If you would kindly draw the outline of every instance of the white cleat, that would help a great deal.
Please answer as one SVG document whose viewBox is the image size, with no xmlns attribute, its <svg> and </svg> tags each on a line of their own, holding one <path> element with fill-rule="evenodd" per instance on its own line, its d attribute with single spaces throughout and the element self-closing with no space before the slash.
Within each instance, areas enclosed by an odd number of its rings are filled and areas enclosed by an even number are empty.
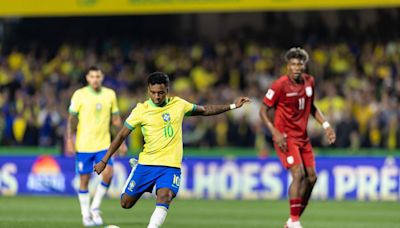
<svg viewBox="0 0 400 228">
<path fill-rule="evenodd" d="M 297 222 L 291 222 L 291 224 L 287 227 L 290 228 L 302 228 L 301 223 L 300 225 L 300 221 L 295 221 Z"/>
<path fill-rule="evenodd" d="M 292 222 L 291 218 L 289 218 L 286 223 L 285 222 L 284 228 L 289 228 L 289 226 L 290 226 Z"/>
<path fill-rule="evenodd" d="M 138 164 L 138 160 L 134 158 L 131 158 L 129 161 L 129 163 L 132 169 L 136 168 L 137 164 Z"/>
<path fill-rule="evenodd" d="M 103 225 L 103 220 L 100 214 L 100 211 L 97 209 L 95 209 L 91 211 L 92 219 L 94 223 L 96 226 L 100 226 Z"/>
<path fill-rule="evenodd" d="M 83 225 L 85 227 L 91 227 L 96 226 L 96 225 L 92 219 L 91 217 L 83 217 L 83 221 L 82 219 Z"/>
</svg>

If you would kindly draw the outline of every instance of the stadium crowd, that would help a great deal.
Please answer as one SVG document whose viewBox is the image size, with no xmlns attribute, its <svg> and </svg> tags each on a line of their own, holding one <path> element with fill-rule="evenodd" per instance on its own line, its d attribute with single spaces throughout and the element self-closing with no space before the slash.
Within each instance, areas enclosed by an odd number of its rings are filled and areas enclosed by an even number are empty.
<svg viewBox="0 0 400 228">
<path fill-rule="evenodd" d="M 251 97 L 252 103 L 241 110 L 237 110 L 226 115 L 204 118 L 189 117 L 184 124 L 184 145 L 195 146 L 229 146 L 265 148 L 271 141 L 270 134 L 261 127 L 258 112 L 263 97 L 271 82 L 286 71 L 282 56 L 286 49 L 270 47 L 255 41 L 240 42 L 226 41 L 209 44 L 200 43 L 189 45 L 118 45 L 112 42 L 107 43 L 99 50 L 66 44 L 60 46 L 56 54 L 52 56 L 33 48 L 27 52 L 21 52 L 16 49 L 9 53 L 0 55 L 0 137 L 1 145 L 18 145 L 47 146 L 62 145 L 64 140 L 67 110 L 72 92 L 85 84 L 85 69 L 92 65 L 100 66 L 104 70 L 105 78 L 104 85 L 116 89 L 121 114 L 124 119 L 136 104 L 146 99 L 146 77 L 149 72 L 164 71 L 172 78 L 171 93 L 181 96 L 191 102 L 200 104 L 209 103 L 215 104 L 230 103 L 237 95 L 245 95 Z M 399 119 L 400 77 L 400 40 L 379 44 L 365 43 L 361 45 L 352 45 L 342 43 L 308 46 L 303 47 L 309 52 L 311 59 L 308 65 L 308 72 L 316 77 L 316 103 L 336 129 L 338 138 L 335 147 L 349 147 L 356 149 L 361 147 L 396 148 L 400 141 Z M 308 130 L 314 146 L 320 147 L 328 146 L 324 140 L 322 128 L 312 120 Z M 140 132 L 134 132 L 130 143 L 132 148 L 139 148 L 141 144 Z"/>
</svg>

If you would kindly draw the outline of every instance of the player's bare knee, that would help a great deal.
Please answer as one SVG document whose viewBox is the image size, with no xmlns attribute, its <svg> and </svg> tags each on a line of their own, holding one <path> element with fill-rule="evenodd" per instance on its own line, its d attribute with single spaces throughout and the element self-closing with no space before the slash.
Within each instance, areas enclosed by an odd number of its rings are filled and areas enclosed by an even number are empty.
<svg viewBox="0 0 400 228">
<path fill-rule="evenodd" d="M 172 197 L 170 197 L 170 196 L 166 194 L 167 195 L 163 195 L 159 196 L 157 201 L 162 203 L 166 203 L 168 204 L 172 201 Z"/>
<path fill-rule="evenodd" d="M 303 181 L 304 177 L 301 175 L 294 175 L 293 178 L 293 182 L 300 183 Z"/>
<path fill-rule="evenodd" d="M 130 206 L 127 202 L 121 201 L 121 207 L 124 209 L 129 209 L 133 206 Z"/>
<path fill-rule="evenodd" d="M 292 170 L 291 174 L 292 174 L 293 181 L 295 182 L 299 182 L 303 181 L 305 177 L 305 173 L 300 170 L 302 169 L 294 169 L 296 170 Z"/>
<path fill-rule="evenodd" d="M 120 204 L 123 209 L 128 209 L 132 208 L 133 204 L 134 203 L 127 201 L 129 200 L 123 199 L 121 199 Z"/>
<path fill-rule="evenodd" d="M 311 175 L 307 176 L 307 178 L 310 183 L 314 185 L 317 181 L 318 178 L 317 175 Z"/>
<path fill-rule="evenodd" d="M 107 171 L 102 173 L 103 181 L 107 183 L 110 183 L 113 175 L 113 170 L 111 169 L 107 169 Z"/>
<path fill-rule="evenodd" d="M 132 208 L 135 204 L 137 200 L 138 199 L 133 198 L 129 196 L 125 193 L 121 196 L 120 204 L 122 208 L 127 209 L 128 209 Z"/>
<path fill-rule="evenodd" d="M 171 192 L 162 192 L 164 193 L 159 193 L 161 194 L 157 195 L 157 201 L 163 203 L 169 204 L 172 201 L 173 197 L 173 193 Z"/>
<path fill-rule="evenodd" d="M 111 175 L 107 174 L 103 175 L 103 180 L 104 182 L 109 184 L 110 183 L 112 178 L 112 173 Z"/>
</svg>

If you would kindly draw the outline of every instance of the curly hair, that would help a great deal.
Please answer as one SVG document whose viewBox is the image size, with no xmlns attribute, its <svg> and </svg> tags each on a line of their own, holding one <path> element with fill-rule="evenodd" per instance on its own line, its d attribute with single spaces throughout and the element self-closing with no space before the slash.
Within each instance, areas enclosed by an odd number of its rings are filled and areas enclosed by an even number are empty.
<svg viewBox="0 0 400 228">
<path fill-rule="evenodd" d="M 285 57 L 285 61 L 287 62 L 291 59 L 298 59 L 302 60 L 306 63 L 308 62 L 309 58 L 309 56 L 307 52 L 303 49 L 299 47 L 293 47 L 286 52 Z"/>
</svg>

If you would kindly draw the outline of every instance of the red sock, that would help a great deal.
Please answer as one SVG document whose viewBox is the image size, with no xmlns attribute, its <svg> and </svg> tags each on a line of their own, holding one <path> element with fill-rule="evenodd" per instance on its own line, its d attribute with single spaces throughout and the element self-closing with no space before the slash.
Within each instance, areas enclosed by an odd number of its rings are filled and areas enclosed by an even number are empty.
<svg viewBox="0 0 400 228">
<path fill-rule="evenodd" d="M 289 200 L 290 204 L 290 217 L 293 222 L 295 222 L 299 220 L 300 215 L 302 207 L 302 199 L 300 198 L 294 198 L 296 199 L 291 199 Z"/>
<path fill-rule="evenodd" d="M 302 201 L 301 202 L 302 208 L 301 206 L 300 216 L 301 216 L 308 204 L 308 200 L 307 200 L 303 198 L 301 198 Z"/>
</svg>

